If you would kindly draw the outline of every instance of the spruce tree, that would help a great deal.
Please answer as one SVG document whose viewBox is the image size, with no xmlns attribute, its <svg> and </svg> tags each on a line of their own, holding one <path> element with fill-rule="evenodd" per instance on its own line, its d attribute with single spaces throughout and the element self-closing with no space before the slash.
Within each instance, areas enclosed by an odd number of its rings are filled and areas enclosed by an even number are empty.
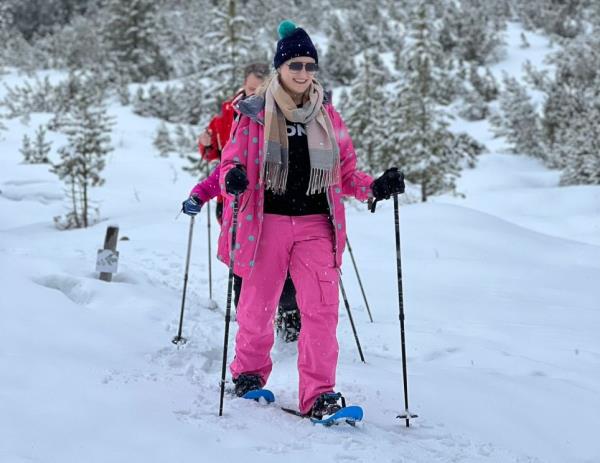
<svg viewBox="0 0 600 463">
<path fill-rule="evenodd" d="M 485 0 L 461 0 L 460 2 L 450 1 L 442 18 L 442 24 L 440 34 L 440 40 L 445 52 L 452 52 L 460 59 L 482 65 L 487 62 L 494 61 L 502 45 L 502 39 L 494 23 L 494 17 L 489 14 L 489 2 Z"/>
<path fill-rule="evenodd" d="M 32 145 L 30 137 L 26 134 L 24 134 L 22 140 L 20 151 L 23 157 L 24 162 L 28 164 L 33 164 L 35 157 L 35 151 Z"/>
<path fill-rule="evenodd" d="M 204 86 L 200 80 L 196 77 L 192 76 L 184 80 L 183 86 L 178 93 L 177 98 L 177 111 L 179 116 L 176 122 L 180 122 L 192 125 L 198 125 L 206 119 L 207 113 L 208 100 Z"/>
<path fill-rule="evenodd" d="M 163 121 L 159 126 L 156 133 L 153 143 L 154 146 L 162 157 L 168 157 L 168 154 L 174 150 L 173 143 L 171 139 L 170 134 L 168 128 Z"/>
<path fill-rule="evenodd" d="M 64 117 L 60 128 L 67 136 L 69 145 L 59 148 L 60 162 L 54 165 L 52 170 L 67 186 L 67 194 L 70 200 L 70 210 L 64 218 L 55 218 L 57 225 L 62 228 L 75 228 L 86 227 L 91 224 L 91 207 L 90 188 L 100 186 L 104 183 L 101 173 L 105 165 L 105 157 L 113 149 L 110 145 L 110 137 L 112 122 L 103 103 L 94 92 L 88 91 L 81 92 L 76 95 L 68 112 Z M 87 88 L 84 84 L 81 88 Z"/>
<path fill-rule="evenodd" d="M 237 0 L 219 0 L 216 6 L 209 13 L 212 18 L 210 29 L 204 36 L 205 40 L 210 44 L 207 53 L 210 64 L 204 75 L 212 80 L 212 84 L 206 93 L 211 97 L 214 110 L 218 111 L 223 100 L 231 96 L 241 85 L 243 76 L 242 72 L 245 65 L 252 60 L 254 44 L 252 38 L 252 29 L 246 17 L 239 9 Z"/>
<path fill-rule="evenodd" d="M 499 98 L 500 113 L 493 116 L 490 121 L 497 136 L 505 136 L 514 152 L 533 156 L 545 160 L 545 152 L 542 135 L 540 118 L 524 86 L 519 83 L 516 79 L 505 74 L 503 78 L 504 87 Z"/>
<path fill-rule="evenodd" d="M 425 202 L 430 195 L 455 190 L 455 180 L 459 176 L 463 161 L 469 156 L 464 143 L 455 143 L 455 137 L 448 129 L 447 115 L 439 105 L 437 98 L 446 66 L 439 45 L 432 32 L 432 15 L 426 3 L 421 1 L 412 16 L 410 38 L 400 67 L 405 71 L 399 85 L 398 93 L 390 109 L 388 119 L 391 125 L 386 142 L 388 146 L 387 152 L 392 153 L 389 164 L 395 164 L 404 171 L 408 181 L 421 185 L 421 200 Z"/>
<path fill-rule="evenodd" d="M 10 25 L 13 20 L 11 8 L 10 4 L 7 2 L 2 2 L 0 5 L 0 43 L 4 44 L 4 46 L 0 48 L 0 76 L 2 73 L 2 68 L 6 63 L 8 59 L 8 55 L 9 47 L 7 46 L 10 40 L 11 33 L 10 30 Z"/>
<path fill-rule="evenodd" d="M 600 185 L 600 108 L 594 107 L 589 113 L 581 115 L 576 120 L 572 122 L 572 130 L 567 133 L 565 143 L 557 146 L 561 155 L 564 159 L 563 163 L 565 167 L 561 179 L 561 185 L 576 185 L 580 184 L 595 185 Z"/>
<path fill-rule="evenodd" d="M 108 0 L 105 9 L 106 19 L 104 24 L 103 33 L 104 40 L 107 45 L 110 64 L 110 70 L 114 76 L 126 77 L 135 82 L 144 82 L 150 78 L 166 79 L 169 75 L 169 66 L 159 47 L 157 40 L 159 33 L 157 25 L 157 2 L 150 0 Z"/>
<path fill-rule="evenodd" d="M 36 131 L 34 147 L 33 147 L 35 155 L 34 163 L 49 163 L 49 155 L 51 148 L 52 143 L 45 140 L 46 131 L 45 127 L 41 124 Z"/>
<path fill-rule="evenodd" d="M 357 74 L 355 63 L 354 54 L 348 47 L 350 40 L 350 36 L 345 29 L 343 24 L 336 15 L 334 16 L 329 28 L 330 33 L 329 38 L 329 45 L 324 58 L 324 71 L 329 79 L 338 84 L 345 85 L 349 85 Z"/>
<path fill-rule="evenodd" d="M 370 50 L 363 53 L 362 61 L 350 90 L 351 98 L 344 97 L 340 107 L 357 153 L 359 166 L 371 173 L 377 173 L 385 168 L 381 161 L 385 158 L 384 147 L 384 140 L 388 135 L 386 129 L 388 122 L 388 117 L 386 113 L 386 106 L 388 97 L 384 85 L 388 72 L 376 51 Z"/>
</svg>

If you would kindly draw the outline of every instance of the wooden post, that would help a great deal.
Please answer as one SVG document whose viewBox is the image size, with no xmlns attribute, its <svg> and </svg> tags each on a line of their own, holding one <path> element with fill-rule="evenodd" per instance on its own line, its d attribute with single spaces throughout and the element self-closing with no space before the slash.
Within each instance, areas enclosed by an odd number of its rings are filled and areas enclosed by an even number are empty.
<svg viewBox="0 0 600 463">
<path fill-rule="evenodd" d="M 104 249 L 109 250 L 116 251 L 117 242 L 119 229 L 118 226 L 109 226 L 107 229 L 104 244 Z M 100 279 L 109 283 L 112 279 L 112 273 L 104 272 L 100 272 Z"/>
</svg>

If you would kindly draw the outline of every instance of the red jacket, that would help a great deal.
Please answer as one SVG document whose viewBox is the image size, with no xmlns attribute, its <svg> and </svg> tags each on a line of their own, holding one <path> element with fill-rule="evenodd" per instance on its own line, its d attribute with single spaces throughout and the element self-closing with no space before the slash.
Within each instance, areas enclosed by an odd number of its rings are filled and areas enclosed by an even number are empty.
<svg viewBox="0 0 600 463">
<path fill-rule="evenodd" d="M 220 160 L 222 150 L 228 141 L 235 116 L 234 104 L 244 96 L 243 90 L 235 95 L 232 99 L 223 102 L 220 114 L 213 117 L 208 126 L 207 129 L 211 135 L 211 145 L 205 146 L 198 142 L 199 150 L 202 158 L 210 162 L 216 160 Z"/>
</svg>

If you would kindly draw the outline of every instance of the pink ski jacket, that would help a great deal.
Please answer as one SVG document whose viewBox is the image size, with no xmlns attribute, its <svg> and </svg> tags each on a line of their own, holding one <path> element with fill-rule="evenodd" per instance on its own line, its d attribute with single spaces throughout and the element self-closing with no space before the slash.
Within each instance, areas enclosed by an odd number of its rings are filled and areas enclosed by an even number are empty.
<svg viewBox="0 0 600 463">
<path fill-rule="evenodd" d="M 260 169 L 263 158 L 264 99 L 258 95 L 239 102 L 237 109 L 242 116 L 234 123 L 231 136 L 222 153 L 219 182 L 222 194 L 225 199 L 222 227 L 218 245 L 218 258 L 229 266 L 233 210 L 233 195 L 228 194 L 225 189 L 225 177 L 231 168 L 241 165 L 245 168 L 249 183 L 247 190 L 240 196 L 234 265 L 234 273 L 242 277 L 246 276 L 251 272 L 261 234 L 263 218 L 264 186 L 260 181 Z M 341 117 L 331 104 L 326 101 L 324 104 L 332 123 L 340 153 L 340 162 L 341 182 L 328 188 L 327 195 L 330 211 L 330 217 L 335 234 L 335 246 L 336 266 L 340 269 L 346 241 L 345 209 L 343 201 L 344 196 L 352 196 L 361 201 L 366 201 L 371 195 L 370 186 L 373 180 L 369 175 L 356 169 L 356 154 L 347 129 Z"/>
</svg>

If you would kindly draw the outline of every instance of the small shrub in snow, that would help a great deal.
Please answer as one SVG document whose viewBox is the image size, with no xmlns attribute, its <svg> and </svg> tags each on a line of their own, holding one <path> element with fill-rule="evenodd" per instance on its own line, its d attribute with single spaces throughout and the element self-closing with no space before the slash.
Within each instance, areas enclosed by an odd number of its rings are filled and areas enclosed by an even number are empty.
<svg viewBox="0 0 600 463">
<path fill-rule="evenodd" d="M 68 112 L 64 115 L 60 128 L 67 136 L 69 144 L 59 148 L 60 162 L 54 165 L 52 169 L 65 184 L 67 195 L 69 199 L 69 210 L 65 216 L 54 218 L 58 228 L 80 228 L 90 226 L 93 222 L 94 208 L 91 203 L 90 193 L 93 186 L 101 186 L 104 182 L 101 173 L 105 165 L 105 157 L 113 149 L 110 145 L 110 137 L 112 121 L 108 116 L 102 101 L 98 99 L 96 93 L 81 91 L 75 97 Z"/>
<path fill-rule="evenodd" d="M 33 144 L 27 135 L 23 135 L 22 146 L 20 150 L 26 164 L 42 164 L 50 162 L 48 156 L 51 150 L 51 142 L 47 142 L 45 138 L 46 130 L 44 126 L 39 126 L 36 132 L 35 140 Z"/>
<path fill-rule="evenodd" d="M 7 109 L 6 116 L 10 118 L 21 117 L 28 117 L 31 113 L 40 112 L 53 112 L 57 104 L 55 87 L 50 83 L 48 76 L 41 81 L 37 76 L 33 84 L 28 79 L 23 85 L 11 87 L 5 85 L 7 92 L 6 96 L 2 99 L 2 105 Z"/>
<path fill-rule="evenodd" d="M 489 107 L 479 93 L 475 92 L 471 92 L 465 96 L 463 105 L 459 110 L 458 115 L 463 118 L 469 121 L 479 121 L 488 117 L 489 113 Z"/>
<path fill-rule="evenodd" d="M 174 151 L 174 145 L 171 139 L 170 134 L 168 128 L 163 121 L 158 128 L 153 143 L 154 146 L 162 157 L 168 157 L 170 152 Z"/>
</svg>

